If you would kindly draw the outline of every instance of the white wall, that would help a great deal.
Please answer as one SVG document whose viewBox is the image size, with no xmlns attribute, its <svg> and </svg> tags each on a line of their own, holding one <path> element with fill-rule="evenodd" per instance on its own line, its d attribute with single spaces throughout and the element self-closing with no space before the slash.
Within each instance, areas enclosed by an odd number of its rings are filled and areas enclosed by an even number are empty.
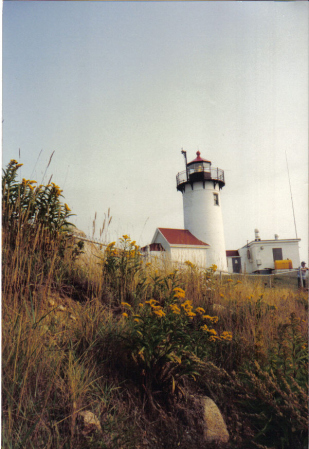
<svg viewBox="0 0 309 449">
<path fill-rule="evenodd" d="M 205 252 L 209 250 L 202 248 L 192 248 L 176 247 L 172 247 L 171 250 L 171 256 L 172 260 L 181 262 L 182 263 L 189 261 L 201 268 L 206 268 L 208 267 L 207 262 L 207 253 Z"/>
<path fill-rule="evenodd" d="M 208 251 L 208 247 L 197 248 L 195 247 L 189 247 L 185 245 L 174 245 L 170 246 L 166 239 L 162 235 L 160 232 L 156 232 L 155 240 L 154 238 L 152 243 L 161 243 L 161 244 L 165 250 L 165 254 L 173 261 L 177 262 L 182 263 L 188 260 L 194 264 L 202 268 L 210 267 L 211 263 L 207 262 L 208 258 L 208 253 L 205 252 Z"/>
<path fill-rule="evenodd" d="M 216 263 L 218 270 L 227 271 L 226 255 L 224 233 L 222 216 L 220 192 L 218 183 L 214 189 L 214 181 L 206 181 L 204 190 L 202 182 L 194 182 L 192 191 L 191 184 L 186 184 L 183 194 L 184 224 L 185 229 L 187 229 L 196 237 L 205 243 L 211 245 L 207 250 L 207 262 L 209 266 Z M 214 205 L 214 193 L 219 194 L 219 205 Z"/>
</svg>

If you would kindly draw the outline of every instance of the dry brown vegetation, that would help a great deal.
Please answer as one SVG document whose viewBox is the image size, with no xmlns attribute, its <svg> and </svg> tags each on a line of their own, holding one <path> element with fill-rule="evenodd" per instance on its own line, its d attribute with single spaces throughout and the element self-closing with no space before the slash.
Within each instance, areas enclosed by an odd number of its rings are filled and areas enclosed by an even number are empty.
<svg viewBox="0 0 309 449">
<path fill-rule="evenodd" d="M 206 448 L 191 396 L 208 395 L 215 401 L 224 415 L 230 435 L 230 442 L 222 447 L 237 448 L 305 448 L 307 441 L 307 293 L 293 288 L 267 288 L 261 279 L 238 278 L 222 279 L 216 275 L 215 268 L 200 270 L 190 264 L 180 267 L 161 267 L 144 263 L 135 242 L 123 235 L 120 251 L 111 244 L 105 253 L 90 246 L 84 248 L 85 254 L 81 254 L 77 239 L 71 238 L 67 226 L 55 232 L 38 220 L 29 220 L 27 209 L 20 214 L 21 201 L 11 204 L 4 194 L 2 241 L 2 448 L 97 448 Z M 100 428 L 81 426 L 80 411 L 90 410 L 99 420 Z M 202 330 L 202 319 L 208 330 Z M 200 315 L 196 308 L 204 309 Z"/>
</svg>

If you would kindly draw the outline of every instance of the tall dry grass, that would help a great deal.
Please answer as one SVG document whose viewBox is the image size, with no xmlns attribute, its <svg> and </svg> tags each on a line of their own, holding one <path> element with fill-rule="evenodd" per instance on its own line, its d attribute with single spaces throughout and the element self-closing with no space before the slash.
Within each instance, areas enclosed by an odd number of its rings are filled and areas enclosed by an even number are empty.
<svg viewBox="0 0 309 449">
<path fill-rule="evenodd" d="M 189 263 L 176 267 L 168 263 L 145 263 L 137 245 L 127 236 L 122 237 L 122 249 L 111 244 L 106 252 L 97 252 L 90 264 L 67 227 L 55 229 L 36 219 L 29 209 L 20 207 L 24 204 L 16 189 L 15 203 L 8 200 L 3 202 L 2 256 L 2 448 L 128 448 L 205 447 L 194 423 L 197 418 L 189 409 L 191 394 L 206 394 L 214 399 L 224 414 L 231 436 L 229 448 L 303 448 L 307 440 L 307 296 L 305 292 L 287 288 L 269 288 L 259 279 L 254 280 L 242 277 L 220 278 L 213 267 L 203 271 Z M 100 420 L 101 430 L 82 428 L 80 411 L 90 410 Z M 210 338 L 200 330 L 197 309 L 201 307 L 214 324 Z M 173 322 L 173 310 L 177 313 L 176 300 L 181 310 L 181 302 L 188 304 Z M 232 334 L 232 338 L 219 338 L 225 333 Z M 26 194 L 33 190 L 28 185 Z M 142 328 L 141 317 L 146 324 Z"/>
</svg>

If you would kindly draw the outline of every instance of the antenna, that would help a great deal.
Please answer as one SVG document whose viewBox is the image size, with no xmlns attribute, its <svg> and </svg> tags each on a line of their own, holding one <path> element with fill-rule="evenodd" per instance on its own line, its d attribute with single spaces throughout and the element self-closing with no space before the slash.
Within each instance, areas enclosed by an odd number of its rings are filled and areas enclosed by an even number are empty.
<svg viewBox="0 0 309 449">
<path fill-rule="evenodd" d="M 145 228 L 146 224 L 149 219 L 149 217 L 147 217 L 147 218 L 142 229 L 141 234 L 139 240 L 140 241 L 141 241 L 142 235 Z"/>
<path fill-rule="evenodd" d="M 183 149 L 182 147 L 181 152 L 184 156 L 185 160 L 186 172 L 186 178 L 188 182 L 188 176 L 187 161 L 187 152 L 183 150 Z"/>
<path fill-rule="evenodd" d="M 39 154 L 35 164 L 33 170 L 31 174 L 31 180 L 33 176 L 33 174 L 34 172 L 38 161 L 43 150 L 41 149 L 40 153 Z M 19 150 L 20 152 L 20 149 Z"/>
<path fill-rule="evenodd" d="M 292 206 L 294 222 L 295 229 L 296 239 L 298 238 L 297 235 L 296 223 L 295 216 L 293 200 L 291 186 L 289 170 L 288 163 L 287 155 L 286 151 L 285 151 L 287 167 L 288 175 L 290 190 Z"/>
</svg>

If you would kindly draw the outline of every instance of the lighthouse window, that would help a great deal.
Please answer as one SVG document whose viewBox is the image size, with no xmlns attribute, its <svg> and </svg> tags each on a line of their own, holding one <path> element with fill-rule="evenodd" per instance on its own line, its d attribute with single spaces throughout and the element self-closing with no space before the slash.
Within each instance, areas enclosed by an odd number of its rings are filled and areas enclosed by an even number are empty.
<svg viewBox="0 0 309 449">
<path fill-rule="evenodd" d="M 214 205 L 219 205 L 219 195 L 216 193 L 214 193 Z"/>
</svg>

